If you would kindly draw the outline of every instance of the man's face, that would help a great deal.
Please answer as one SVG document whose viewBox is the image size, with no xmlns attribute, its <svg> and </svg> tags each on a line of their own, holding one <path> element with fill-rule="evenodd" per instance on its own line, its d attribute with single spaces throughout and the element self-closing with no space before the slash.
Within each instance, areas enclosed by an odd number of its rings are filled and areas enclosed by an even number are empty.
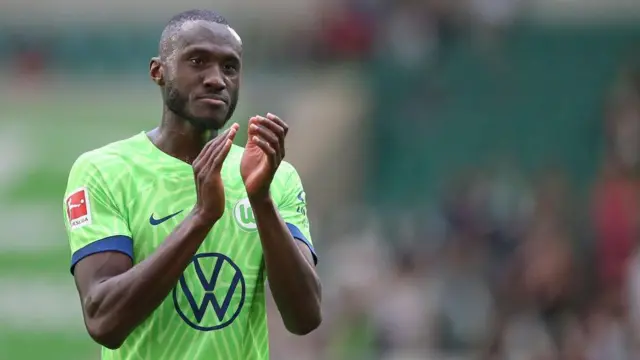
<svg viewBox="0 0 640 360">
<path fill-rule="evenodd" d="M 237 105 L 240 82 L 241 58 L 241 43 L 235 34 L 225 25 L 202 21 L 196 21 L 185 24 L 177 34 L 174 44 L 174 51 L 163 61 L 164 71 L 163 97 L 166 107 L 177 115 L 189 121 L 195 125 L 207 129 L 220 129 L 231 117 Z"/>
</svg>

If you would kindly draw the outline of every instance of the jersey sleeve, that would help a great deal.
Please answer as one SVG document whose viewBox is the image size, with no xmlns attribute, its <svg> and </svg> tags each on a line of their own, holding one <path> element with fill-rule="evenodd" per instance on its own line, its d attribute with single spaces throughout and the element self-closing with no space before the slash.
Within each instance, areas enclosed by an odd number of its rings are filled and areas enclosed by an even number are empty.
<svg viewBox="0 0 640 360">
<path fill-rule="evenodd" d="M 306 244 L 309 248 L 313 256 L 314 262 L 316 265 L 318 260 L 311 237 L 309 221 L 307 215 L 307 205 L 306 194 L 303 188 L 301 180 L 296 170 L 291 166 L 287 179 L 284 184 L 283 196 L 279 206 L 279 211 L 281 216 L 285 222 L 290 232 L 294 238 Z"/>
<path fill-rule="evenodd" d="M 112 195 L 113 191 L 105 180 L 94 162 L 84 154 L 74 164 L 70 172 L 64 198 L 63 210 L 66 229 L 72 254 L 71 263 L 71 270 L 72 274 L 77 263 L 88 256 L 98 253 L 112 251 L 119 252 L 127 255 L 133 259 L 133 242 L 127 222 L 122 210 Z"/>
</svg>

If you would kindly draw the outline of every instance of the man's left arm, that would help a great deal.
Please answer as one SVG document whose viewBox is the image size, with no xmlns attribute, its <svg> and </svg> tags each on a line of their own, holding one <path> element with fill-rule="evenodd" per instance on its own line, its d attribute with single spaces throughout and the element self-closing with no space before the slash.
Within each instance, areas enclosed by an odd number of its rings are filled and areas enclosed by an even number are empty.
<svg viewBox="0 0 640 360">
<path fill-rule="evenodd" d="M 321 284 L 315 269 L 317 258 L 311 241 L 308 219 L 306 213 L 306 201 L 304 192 L 297 172 L 291 167 L 284 175 L 288 177 L 285 181 L 282 188 L 284 194 L 280 198 L 279 205 L 275 203 L 272 197 L 250 200 L 263 248 L 266 266 L 267 276 L 272 294 L 283 319 L 285 326 L 292 334 L 305 335 L 316 329 L 321 324 Z"/>
</svg>

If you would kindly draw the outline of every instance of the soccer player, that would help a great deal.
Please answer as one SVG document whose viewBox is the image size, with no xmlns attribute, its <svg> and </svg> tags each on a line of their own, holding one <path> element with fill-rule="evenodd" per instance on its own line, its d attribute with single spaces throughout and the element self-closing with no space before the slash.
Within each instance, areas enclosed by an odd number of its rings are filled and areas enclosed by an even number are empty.
<svg viewBox="0 0 640 360">
<path fill-rule="evenodd" d="M 321 322 L 320 300 L 321 288 L 315 269 L 316 260 L 309 232 L 304 191 L 299 177 L 293 166 L 283 161 L 288 126 L 275 115 L 256 116 L 249 119 L 248 140 L 244 148 L 231 144 L 240 126 L 235 123 L 222 133 L 217 133 L 232 116 L 238 99 L 242 61 L 242 40 L 220 15 L 210 11 L 194 10 L 175 15 L 162 33 L 158 56 L 150 61 L 150 75 L 161 91 L 164 104 L 161 125 L 157 128 L 82 154 L 71 168 L 64 202 L 66 226 L 72 252 L 71 268 L 80 297 L 86 327 L 91 337 L 103 346 L 102 359 L 187 360 L 219 360 L 269 359 L 265 293 L 266 278 L 286 328 L 294 334 L 303 335 L 315 330 Z"/>
</svg>

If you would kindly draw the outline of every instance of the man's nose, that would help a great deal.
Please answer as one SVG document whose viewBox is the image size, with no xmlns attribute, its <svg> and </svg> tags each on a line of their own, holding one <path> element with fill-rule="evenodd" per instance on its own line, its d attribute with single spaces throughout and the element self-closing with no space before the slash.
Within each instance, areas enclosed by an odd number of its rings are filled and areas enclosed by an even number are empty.
<svg viewBox="0 0 640 360">
<path fill-rule="evenodd" d="M 221 69 L 217 66 L 212 66 L 209 70 L 205 75 L 204 82 L 204 86 L 213 90 L 218 91 L 224 90 L 226 87 Z"/>
</svg>

